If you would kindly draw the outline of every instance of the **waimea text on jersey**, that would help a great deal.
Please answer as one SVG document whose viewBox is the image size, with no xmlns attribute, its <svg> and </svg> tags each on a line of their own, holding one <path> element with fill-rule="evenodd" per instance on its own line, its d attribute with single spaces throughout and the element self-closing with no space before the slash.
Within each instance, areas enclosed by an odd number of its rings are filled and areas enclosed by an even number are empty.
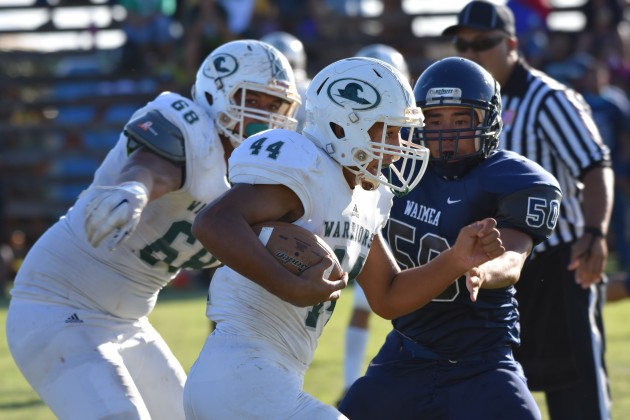
<svg viewBox="0 0 630 420">
<path fill-rule="evenodd" d="M 434 208 L 424 206 L 408 199 L 404 213 L 405 215 L 413 218 L 430 224 L 436 226 L 438 225 L 441 214 L 441 211 Z"/>
</svg>

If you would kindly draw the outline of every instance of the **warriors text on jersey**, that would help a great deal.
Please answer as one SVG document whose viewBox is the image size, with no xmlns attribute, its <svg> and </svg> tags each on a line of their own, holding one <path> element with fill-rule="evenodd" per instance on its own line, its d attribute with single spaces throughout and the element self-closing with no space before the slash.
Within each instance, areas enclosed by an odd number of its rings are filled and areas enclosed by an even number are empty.
<svg viewBox="0 0 630 420">
<path fill-rule="evenodd" d="M 155 109 L 179 129 L 184 139 L 185 161 L 185 181 L 183 187 L 148 204 L 134 233 L 122 244 L 111 253 L 104 245 L 94 249 L 87 240 L 84 228 L 84 210 L 94 194 L 94 187 L 112 185 L 127 159 L 129 142 L 124 133 L 97 171 L 92 184 L 79 198 L 73 207 L 39 239 L 27 257 L 18 275 L 12 292 L 15 297 L 64 304 L 101 311 L 118 317 L 135 319 L 148 314 L 154 306 L 159 290 L 171 280 L 181 268 L 199 269 L 219 264 L 191 234 L 191 226 L 195 216 L 205 204 L 229 189 L 223 148 L 207 113 L 188 99 L 173 93 L 164 93 L 135 113 L 132 120 Z"/>
<path fill-rule="evenodd" d="M 343 268 L 352 278 L 359 272 L 368 253 L 373 235 L 384 226 L 391 204 L 392 194 L 383 187 L 369 193 L 358 187 L 350 189 L 343 175 L 342 167 L 309 140 L 297 133 L 285 130 L 271 130 L 249 138 L 234 151 L 230 159 L 230 181 L 234 184 L 240 183 L 261 184 L 282 184 L 292 189 L 302 201 L 305 214 L 295 223 L 322 237 L 335 252 Z M 284 355 L 288 353 L 300 370 L 305 370 L 312 359 L 317 341 L 334 308 L 335 302 L 325 302 L 312 307 L 302 308 L 291 305 L 270 293 L 256 283 L 241 276 L 228 267 L 221 267 L 216 272 L 211 282 L 208 316 L 218 323 L 218 333 L 232 333 L 273 343 L 274 347 Z"/>
<path fill-rule="evenodd" d="M 403 269 L 425 264 L 454 243 L 461 227 L 486 217 L 496 217 L 499 228 L 510 228 L 521 231 L 531 236 L 535 244 L 545 239 L 554 228 L 559 210 L 561 194 L 557 181 L 537 164 L 512 152 L 498 151 L 459 180 L 445 180 L 432 171 L 430 165 L 419 186 L 406 196 L 394 201 L 390 219 L 384 234 L 399 264 Z M 500 346 L 519 343 L 517 306 L 513 287 L 480 290 L 476 303 L 471 302 L 463 276 L 425 307 L 393 321 L 395 329 L 407 337 L 441 355 L 455 359 L 464 355 L 481 352 Z"/>
</svg>

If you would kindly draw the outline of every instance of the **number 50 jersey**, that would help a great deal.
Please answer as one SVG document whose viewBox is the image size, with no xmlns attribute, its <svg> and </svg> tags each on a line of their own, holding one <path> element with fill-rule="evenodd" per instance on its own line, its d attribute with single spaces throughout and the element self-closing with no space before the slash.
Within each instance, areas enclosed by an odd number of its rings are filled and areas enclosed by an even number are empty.
<svg viewBox="0 0 630 420">
<path fill-rule="evenodd" d="M 395 199 L 388 224 L 383 232 L 401 268 L 414 267 L 426 263 L 453 244 L 461 228 L 475 221 L 488 217 L 496 218 L 499 228 L 510 228 L 521 231 L 531 236 L 535 245 L 550 235 L 556 224 L 562 195 L 557 180 L 536 163 L 510 151 L 498 151 L 458 180 L 447 180 L 433 172 L 430 165 L 419 185 L 405 197 Z M 463 275 L 430 303 L 416 311 L 393 321 L 394 327 L 405 335 L 443 356 L 456 358 L 466 354 L 476 353 L 501 345 L 519 344 L 517 303 L 514 297 L 515 287 L 480 290 L 477 302 L 471 303 Z"/>
</svg>

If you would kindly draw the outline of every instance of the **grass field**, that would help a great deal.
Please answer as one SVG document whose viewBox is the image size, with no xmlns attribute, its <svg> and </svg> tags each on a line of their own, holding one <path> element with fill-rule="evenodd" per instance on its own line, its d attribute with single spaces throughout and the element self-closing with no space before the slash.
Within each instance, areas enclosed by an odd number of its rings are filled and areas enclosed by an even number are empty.
<svg viewBox="0 0 630 420">
<path fill-rule="evenodd" d="M 204 341 L 209 328 L 205 313 L 205 291 L 187 291 L 167 289 L 163 293 L 151 319 L 156 328 L 161 332 L 186 369 L 192 365 Z M 342 297 L 320 341 L 313 364 L 307 374 L 305 387 L 308 392 L 327 403 L 333 404 L 343 390 L 342 363 L 345 327 L 350 314 L 352 293 L 347 291 Z M 608 343 L 607 358 L 613 396 L 613 418 L 619 420 L 630 417 L 630 322 L 630 301 L 610 304 L 604 309 Z M 46 420 L 55 418 L 25 381 L 14 364 L 8 351 L 5 335 L 7 300 L 0 302 L 0 419 L 6 420 L 29 419 Z M 389 322 L 373 316 L 371 320 L 371 330 L 368 358 L 376 351 L 389 328 Z M 545 419 L 544 397 L 535 393 Z"/>
</svg>

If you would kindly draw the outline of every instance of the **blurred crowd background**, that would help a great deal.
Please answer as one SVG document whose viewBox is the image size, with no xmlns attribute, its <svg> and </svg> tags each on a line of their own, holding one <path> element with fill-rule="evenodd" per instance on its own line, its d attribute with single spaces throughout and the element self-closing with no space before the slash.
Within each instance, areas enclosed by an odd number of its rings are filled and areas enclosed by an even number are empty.
<svg viewBox="0 0 630 420">
<path fill-rule="evenodd" d="M 206 0 L 3 0 L 0 4 L 0 224 L 0 285 L 5 292 L 29 246 L 73 203 L 79 193 L 90 183 L 94 170 L 117 139 L 131 113 L 162 91 L 171 90 L 188 96 L 197 68 L 208 53 L 225 41 L 246 38 L 259 39 L 277 30 L 295 35 L 303 44 L 306 55 L 306 73 L 310 77 L 330 62 L 353 55 L 367 44 L 388 44 L 404 54 L 413 80 L 433 61 L 455 53 L 449 39 L 440 36 L 443 29 L 456 22 L 456 14 L 468 1 L 459 0 Z M 603 138 L 611 146 L 616 179 L 615 213 L 609 237 L 612 254 L 611 272 L 627 272 L 630 267 L 630 211 L 627 207 L 630 185 L 630 0 L 511 0 L 507 3 L 515 13 L 521 50 L 531 64 L 581 92 L 590 105 Z M 191 285 L 189 272 L 175 282 L 175 286 Z"/>
</svg>

